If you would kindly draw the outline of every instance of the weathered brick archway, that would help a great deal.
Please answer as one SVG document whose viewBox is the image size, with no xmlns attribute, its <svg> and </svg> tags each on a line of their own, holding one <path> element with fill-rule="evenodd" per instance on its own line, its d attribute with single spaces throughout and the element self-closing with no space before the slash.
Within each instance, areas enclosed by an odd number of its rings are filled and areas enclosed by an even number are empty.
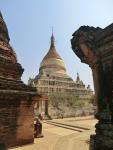
<svg viewBox="0 0 113 150">
<path fill-rule="evenodd" d="M 93 75 L 95 93 L 96 97 L 97 105 L 97 111 L 96 115 L 95 115 L 98 120 L 98 122 L 96 125 L 96 135 L 91 136 L 90 143 L 90 150 L 112 150 L 113 148 L 113 96 L 112 91 L 113 91 L 112 87 L 113 75 L 113 24 L 111 24 L 111 25 L 103 29 L 86 26 L 83 26 L 78 29 L 72 36 L 73 36 L 72 41 L 71 39 L 72 48 L 75 53 L 81 60 L 81 62 L 88 64 L 91 67 Z"/>
</svg>

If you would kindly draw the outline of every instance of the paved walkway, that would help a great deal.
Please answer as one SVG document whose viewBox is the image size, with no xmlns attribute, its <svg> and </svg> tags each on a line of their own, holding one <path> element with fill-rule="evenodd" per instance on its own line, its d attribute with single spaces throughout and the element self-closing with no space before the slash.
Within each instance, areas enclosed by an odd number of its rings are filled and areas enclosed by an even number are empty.
<svg viewBox="0 0 113 150">
<path fill-rule="evenodd" d="M 89 128 L 89 130 L 84 130 L 83 132 L 79 132 L 72 130 L 56 126 L 49 124 L 46 122 L 43 123 L 43 132 L 44 136 L 43 138 L 39 138 L 35 139 L 35 140 L 34 144 L 29 145 L 12 149 L 9 150 L 76 150 L 88 150 L 89 146 L 87 142 L 89 140 L 90 134 L 93 134 L 94 132 L 94 125 L 95 125 L 97 121 L 94 119 L 90 117 L 80 117 L 82 118 L 77 118 L 59 119 L 55 119 L 51 121 L 62 124 L 71 125 L 80 127 Z"/>
</svg>

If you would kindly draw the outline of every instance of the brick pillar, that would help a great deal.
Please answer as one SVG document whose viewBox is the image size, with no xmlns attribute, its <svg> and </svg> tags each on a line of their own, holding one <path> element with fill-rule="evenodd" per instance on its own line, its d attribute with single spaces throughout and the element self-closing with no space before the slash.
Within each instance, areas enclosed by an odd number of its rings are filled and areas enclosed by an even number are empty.
<svg viewBox="0 0 113 150">
<path fill-rule="evenodd" d="M 98 122 L 95 126 L 96 128 L 95 135 L 91 135 L 90 140 L 90 150 L 113 150 L 113 81 L 113 43 L 112 45 L 113 37 L 113 33 L 112 35 L 113 28 L 113 24 L 111 25 L 110 25 L 104 29 L 91 27 L 87 26 L 81 26 L 78 30 L 74 32 L 72 40 L 71 39 L 72 48 L 76 55 L 80 58 L 81 62 L 88 64 L 91 68 L 93 73 L 94 85 L 98 110 L 95 116 L 98 120 Z"/>
</svg>

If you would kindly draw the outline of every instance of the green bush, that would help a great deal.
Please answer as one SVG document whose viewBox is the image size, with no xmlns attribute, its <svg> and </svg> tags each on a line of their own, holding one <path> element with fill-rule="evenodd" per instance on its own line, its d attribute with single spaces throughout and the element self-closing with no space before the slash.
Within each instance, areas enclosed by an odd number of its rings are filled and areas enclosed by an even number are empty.
<svg viewBox="0 0 113 150">
<path fill-rule="evenodd" d="M 68 107 L 74 108 L 79 107 L 83 107 L 88 105 L 92 103 L 93 105 L 94 103 L 94 98 L 90 99 L 80 99 L 80 97 L 73 94 L 74 95 L 68 94 L 63 94 L 57 93 L 55 94 L 50 96 L 50 101 L 53 106 L 54 107 L 58 109 L 59 109 L 61 105 L 64 105 Z"/>
</svg>

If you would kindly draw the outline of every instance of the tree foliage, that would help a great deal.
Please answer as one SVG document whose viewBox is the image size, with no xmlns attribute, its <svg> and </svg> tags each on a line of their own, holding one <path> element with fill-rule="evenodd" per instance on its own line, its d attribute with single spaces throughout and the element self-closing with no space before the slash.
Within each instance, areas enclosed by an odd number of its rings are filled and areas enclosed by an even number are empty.
<svg viewBox="0 0 113 150">
<path fill-rule="evenodd" d="M 51 103 L 53 106 L 54 107 L 58 109 L 60 109 L 61 106 L 64 105 L 68 107 L 74 108 L 78 107 L 82 107 L 86 106 L 91 103 L 93 104 L 94 102 L 94 97 L 93 97 L 90 99 L 82 99 L 78 96 L 74 94 L 63 94 L 57 93 L 55 94 L 50 96 L 50 99 Z"/>
</svg>

